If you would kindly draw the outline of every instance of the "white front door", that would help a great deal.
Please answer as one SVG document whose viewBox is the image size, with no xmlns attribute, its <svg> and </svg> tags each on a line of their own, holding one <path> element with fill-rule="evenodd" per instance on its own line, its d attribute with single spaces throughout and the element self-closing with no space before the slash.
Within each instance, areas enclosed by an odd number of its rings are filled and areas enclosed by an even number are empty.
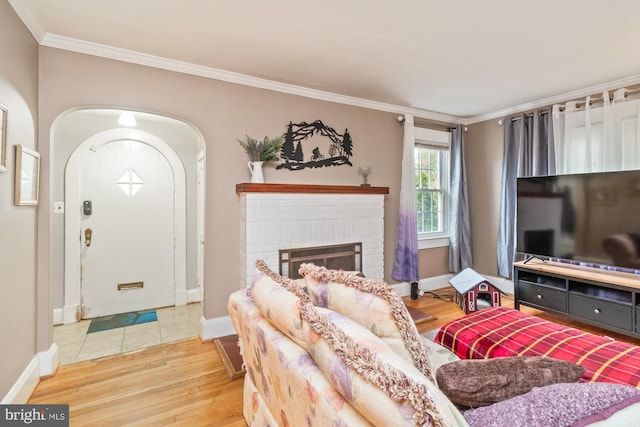
<svg viewBox="0 0 640 427">
<path fill-rule="evenodd" d="M 80 237 L 82 243 L 81 264 L 82 318 L 90 318 L 118 313 L 175 305 L 175 262 L 174 192 L 175 184 L 171 167 L 166 158 L 156 149 L 144 143 L 130 140 L 117 140 L 94 148 L 80 168 L 80 198 L 82 205 Z"/>
</svg>

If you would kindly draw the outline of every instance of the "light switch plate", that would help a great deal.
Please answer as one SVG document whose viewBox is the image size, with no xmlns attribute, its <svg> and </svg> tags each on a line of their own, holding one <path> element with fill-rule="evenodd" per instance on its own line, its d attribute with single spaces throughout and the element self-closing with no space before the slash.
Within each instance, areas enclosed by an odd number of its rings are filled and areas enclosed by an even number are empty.
<svg viewBox="0 0 640 427">
<path fill-rule="evenodd" d="M 63 214 L 64 212 L 64 202 L 54 202 L 54 206 L 53 211 L 54 214 Z"/>
</svg>

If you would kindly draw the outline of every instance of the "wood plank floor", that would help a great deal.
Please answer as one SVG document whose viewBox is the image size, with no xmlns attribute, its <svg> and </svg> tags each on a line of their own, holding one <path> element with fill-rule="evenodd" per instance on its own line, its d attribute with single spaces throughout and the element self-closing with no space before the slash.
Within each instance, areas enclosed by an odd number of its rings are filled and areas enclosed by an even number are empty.
<svg viewBox="0 0 640 427">
<path fill-rule="evenodd" d="M 70 426 L 152 426 L 156 425 L 183 426 L 246 426 L 242 413 L 242 393 L 243 379 L 229 380 L 220 357 L 212 343 L 203 343 L 196 338 L 180 342 L 153 347 L 140 351 L 61 367 L 55 376 L 41 381 L 29 403 L 49 404 L 60 403 L 70 404 Z M 418 324 L 418 330 L 423 333 L 436 329 L 448 322 L 462 316 L 462 310 L 454 303 L 435 297 L 430 293 L 415 300 L 405 299 L 406 304 L 429 313 L 436 318 Z M 523 311 L 554 321 L 640 345 L 640 340 L 608 332 L 533 309 L 522 307 Z M 503 296 L 502 305 L 513 307 L 513 299 Z M 435 291 L 441 298 L 450 295 L 450 289 Z"/>
<path fill-rule="evenodd" d="M 153 347 L 136 352 L 85 362 L 60 367 L 53 377 L 41 381 L 29 403 L 40 404 L 70 404 L 70 426 L 151 426 L 156 425 L 179 426 L 246 426 L 242 414 L 242 379 L 229 381 L 221 359 L 212 342 L 203 343 L 197 338 Z"/>
</svg>

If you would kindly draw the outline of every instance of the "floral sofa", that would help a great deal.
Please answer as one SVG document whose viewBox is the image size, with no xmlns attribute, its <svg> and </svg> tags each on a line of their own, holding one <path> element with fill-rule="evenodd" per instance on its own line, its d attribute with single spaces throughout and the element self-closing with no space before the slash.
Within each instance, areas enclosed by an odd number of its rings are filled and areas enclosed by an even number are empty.
<svg viewBox="0 0 640 427">
<path fill-rule="evenodd" d="M 640 391 L 632 387 L 614 384 L 577 383 L 584 369 L 577 365 L 549 358 L 509 358 L 496 365 L 491 361 L 463 361 L 443 347 L 419 335 L 401 298 L 386 284 L 345 272 L 330 270 L 310 264 L 303 264 L 299 271 L 305 279 L 293 280 L 282 277 L 270 270 L 264 262 L 258 260 L 255 279 L 249 288 L 238 290 L 230 296 L 228 306 L 233 324 L 239 336 L 239 343 L 245 366 L 243 415 L 250 426 L 398 426 L 405 425 L 436 426 L 528 426 L 591 425 L 614 426 L 635 425 L 640 413 Z M 466 402 L 470 389 L 477 389 Z M 461 381 L 453 381 L 462 372 Z M 476 376 L 485 377 L 478 383 Z"/>
</svg>

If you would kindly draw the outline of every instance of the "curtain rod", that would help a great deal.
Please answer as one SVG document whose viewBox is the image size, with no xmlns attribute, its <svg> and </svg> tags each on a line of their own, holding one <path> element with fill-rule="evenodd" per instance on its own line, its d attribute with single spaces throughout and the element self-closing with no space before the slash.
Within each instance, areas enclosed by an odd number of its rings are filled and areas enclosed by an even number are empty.
<svg viewBox="0 0 640 427">
<path fill-rule="evenodd" d="M 624 96 L 626 99 L 630 95 L 637 94 L 635 93 L 640 93 L 640 88 L 634 88 L 636 89 L 631 89 L 626 92 Z M 593 105 L 594 102 L 603 102 L 603 97 L 601 96 L 596 97 L 592 96 L 590 101 L 588 105 Z M 511 117 L 511 122 L 516 121 L 521 119 L 521 116 Z M 551 110 L 544 110 L 539 113 L 542 115 L 548 114 Z M 525 113 L 525 117 L 532 117 L 535 112 Z M 504 119 L 500 119 L 498 123 L 501 127 L 504 123 Z M 613 93 L 609 97 L 611 102 L 613 100 Z M 560 107 L 560 111 L 564 111 L 564 107 Z M 578 108 L 580 105 L 580 101 L 576 105 Z M 547 106 L 546 108 L 552 108 Z M 571 102 L 570 100 L 566 102 Z"/>
<path fill-rule="evenodd" d="M 404 115 L 398 115 L 396 119 L 400 125 L 404 125 L 405 119 Z M 468 127 L 464 126 L 464 130 L 465 134 L 468 130 Z M 451 127 L 446 125 L 442 127 L 445 127 L 451 129 Z M 414 124 L 414 127 L 421 127 L 419 126 L 415 126 L 415 122 Z"/>
</svg>

